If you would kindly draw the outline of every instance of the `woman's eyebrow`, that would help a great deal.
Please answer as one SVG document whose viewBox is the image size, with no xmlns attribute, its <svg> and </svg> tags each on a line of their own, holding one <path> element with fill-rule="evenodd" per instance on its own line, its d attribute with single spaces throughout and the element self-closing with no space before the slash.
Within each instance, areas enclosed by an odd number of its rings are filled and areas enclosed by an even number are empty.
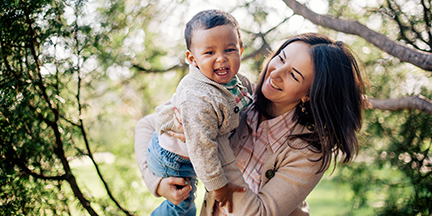
<svg viewBox="0 0 432 216">
<path fill-rule="evenodd" d="M 283 49 L 282 52 L 283 56 L 284 54 L 284 59 L 286 59 L 285 51 Z"/>
<path fill-rule="evenodd" d="M 292 69 L 299 74 L 303 79 L 304 80 L 305 79 L 303 75 L 301 74 L 303 73 L 301 73 L 295 68 Z"/>
</svg>

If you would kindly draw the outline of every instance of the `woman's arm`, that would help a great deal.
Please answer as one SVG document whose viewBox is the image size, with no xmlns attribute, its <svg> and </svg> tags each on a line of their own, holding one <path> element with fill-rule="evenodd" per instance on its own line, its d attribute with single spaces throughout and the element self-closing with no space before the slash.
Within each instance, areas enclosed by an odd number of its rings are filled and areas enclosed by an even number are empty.
<svg viewBox="0 0 432 216">
<path fill-rule="evenodd" d="M 313 162 L 307 159 L 314 159 L 318 156 L 306 149 L 294 149 L 287 147 L 288 148 L 276 152 L 275 160 L 270 159 L 265 164 L 262 175 L 266 175 L 266 170 L 275 170 L 275 176 L 266 182 L 267 178 L 260 184 L 264 184 L 256 194 L 250 190 L 244 180 L 240 171 L 235 163 L 230 164 L 224 167 L 224 170 L 228 181 L 234 184 L 248 188 L 245 193 L 234 193 L 233 197 L 234 201 L 233 215 L 291 215 L 295 211 L 299 211 L 298 207 L 305 199 L 322 177 L 323 173 L 316 174 L 321 164 Z M 213 201 L 207 200 L 208 203 Z"/>
<path fill-rule="evenodd" d="M 137 124 L 135 128 L 135 154 L 137 163 L 143 179 L 151 193 L 157 197 L 162 196 L 170 201 L 175 204 L 179 204 L 180 202 L 184 200 L 188 197 L 189 193 L 192 189 L 190 185 L 182 178 L 168 177 L 170 178 L 162 178 L 153 174 L 147 165 L 147 146 L 153 135 L 155 131 L 156 114 L 150 114 L 141 119 Z M 178 189 L 177 185 L 185 187 Z"/>
<path fill-rule="evenodd" d="M 266 176 L 266 171 L 271 170 L 276 170 L 275 175 L 272 179 L 263 178 L 262 187 L 256 194 L 250 190 L 235 162 L 223 166 L 225 175 L 230 183 L 247 188 L 246 193 L 234 193 L 233 198 L 233 204 L 234 208 L 233 215 L 307 215 L 308 209 L 304 202 L 305 199 L 321 179 L 324 173 L 316 173 L 320 168 L 320 162 L 312 162 L 321 156 L 307 149 L 293 148 L 289 147 L 286 142 L 277 152 L 269 156 L 268 160 L 265 162 L 262 175 Z M 201 215 L 209 215 L 213 211 L 214 197 L 212 191 L 206 197 L 205 203 Z M 290 146 L 305 146 L 301 139 L 298 138 L 291 140 Z M 176 111 L 175 123 L 180 130 L 182 129 L 179 111 Z M 171 134 L 175 137 L 184 140 L 184 134 Z"/>
<path fill-rule="evenodd" d="M 135 128 L 135 155 L 137 163 L 143 179 L 151 193 L 159 198 L 159 196 L 156 191 L 160 182 L 162 178 L 155 175 L 151 172 L 147 165 L 147 148 L 148 144 L 152 137 L 155 131 L 156 114 L 150 114 L 139 120 Z"/>
</svg>

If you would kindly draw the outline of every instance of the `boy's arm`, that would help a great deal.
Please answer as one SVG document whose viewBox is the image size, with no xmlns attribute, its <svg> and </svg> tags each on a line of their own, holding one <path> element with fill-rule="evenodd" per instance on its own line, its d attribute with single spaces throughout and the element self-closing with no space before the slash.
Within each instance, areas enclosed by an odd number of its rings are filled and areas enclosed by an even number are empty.
<svg viewBox="0 0 432 216">
<path fill-rule="evenodd" d="M 148 169 L 147 162 L 147 148 L 148 144 L 152 137 L 155 131 L 156 119 L 156 114 L 150 114 L 139 120 L 135 128 L 135 154 L 137 163 L 143 179 L 151 193 L 157 197 L 159 196 L 156 191 L 160 182 L 162 178 L 155 175 Z"/>
<path fill-rule="evenodd" d="M 214 191 L 214 199 L 219 202 L 220 207 L 221 206 L 223 206 L 227 205 L 228 212 L 231 213 L 232 213 L 233 209 L 233 193 L 236 192 L 245 192 L 246 190 L 246 188 L 229 183 L 223 187 Z"/>
<path fill-rule="evenodd" d="M 180 104 L 181 117 L 185 134 L 189 157 L 193 165 L 198 178 L 203 182 L 208 191 L 212 191 L 224 187 L 228 182 L 224 174 L 222 167 L 223 164 L 235 160 L 234 155 L 229 145 L 229 141 L 227 136 L 218 136 L 222 123 L 228 116 L 229 111 L 227 107 L 216 107 L 215 104 L 225 99 L 216 95 L 208 96 L 203 96 L 196 92 L 188 92 L 188 100 Z M 224 158 L 219 158 L 220 154 L 224 155 L 228 148 L 231 156 L 227 162 Z"/>
</svg>

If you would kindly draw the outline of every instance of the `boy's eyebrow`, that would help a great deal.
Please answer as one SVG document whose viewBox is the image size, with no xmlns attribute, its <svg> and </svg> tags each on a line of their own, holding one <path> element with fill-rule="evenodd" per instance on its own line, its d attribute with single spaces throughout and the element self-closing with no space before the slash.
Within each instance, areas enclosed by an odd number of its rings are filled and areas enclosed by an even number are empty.
<svg viewBox="0 0 432 216">
<path fill-rule="evenodd" d="M 303 79 L 304 80 L 305 79 L 303 75 L 302 76 L 302 72 L 301 74 L 297 69 L 293 67 L 293 70 L 299 74 Z"/>
</svg>

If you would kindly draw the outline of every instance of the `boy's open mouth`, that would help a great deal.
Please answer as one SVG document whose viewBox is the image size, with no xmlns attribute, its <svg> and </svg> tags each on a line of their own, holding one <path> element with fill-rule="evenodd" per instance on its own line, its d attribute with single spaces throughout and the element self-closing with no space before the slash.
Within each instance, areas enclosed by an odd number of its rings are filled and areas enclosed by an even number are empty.
<svg viewBox="0 0 432 216">
<path fill-rule="evenodd" d="M 219 68 L 213 71 L 218 75 L 221 76 L 225 75 L 229 73 L 229 68 Z"/>
</svg>

